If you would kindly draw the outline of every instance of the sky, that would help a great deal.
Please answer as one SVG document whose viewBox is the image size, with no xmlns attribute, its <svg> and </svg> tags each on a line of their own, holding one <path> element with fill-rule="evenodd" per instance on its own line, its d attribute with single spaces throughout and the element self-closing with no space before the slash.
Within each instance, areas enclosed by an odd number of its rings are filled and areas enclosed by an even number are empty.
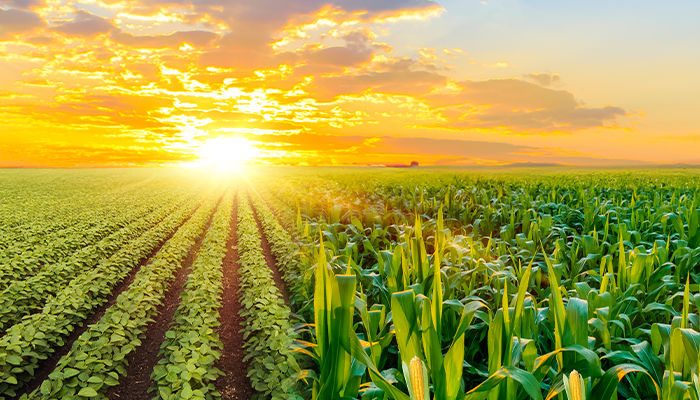
<svg viewBox="0 0 700 400">
<path fill-rule="evenodd" d="M 700 23 L 700 2 L 693 0 L 661 1 L 437 0 L 201 0 L 190 2 L 175 0 L 0 0 L 0 167 L 73 167 L 198 165 L 212 160 L 237 159 L 259 164 L 292 165 L 380 165 L 418 162 L 422 165 L 501 165 L 527 163 L 597 166 L 700 164 Z"/>
</svg>

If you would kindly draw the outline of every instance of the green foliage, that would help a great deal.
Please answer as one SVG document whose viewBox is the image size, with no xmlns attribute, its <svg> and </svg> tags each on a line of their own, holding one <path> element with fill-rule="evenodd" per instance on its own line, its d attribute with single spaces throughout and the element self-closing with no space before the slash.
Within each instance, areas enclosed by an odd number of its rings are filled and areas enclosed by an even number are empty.
<svg viewBox="0 0 700 400">
<path fill-rule="evenodd" d="M 108 258 L 170 214 L 177 210 L 178 204 L 171 204 L 164 207 L 147 207 L 134 213 L 127 213 L 127 217 L 118 226 L 112 226 L 116 231 L 93 245 L 84 247 L 76 252 L 64 261 L 46 266 L 34 275 L 24 280 L 16 280 L 0 294 L 0 330 L 18 322 L 24 316 L 40 310 L 47 300 L 62 290 L 76 277 L 97 267 L 100 262 Z"/>
<path fill-rule="evenodd" d="M 312 295 L 313 289 L 312 285 L 305 285 L 304 277 L 305 271 L 302 270 L 303 262 L 301 258 L 300 248 L 294 241 L 291 234 L 280 224 L 277 218 L 269 208 L 260 196 L 254 195 L 252 199 L 265 236 L 270 245 L 270 249 L 275 259 L 277 267 L 282 271 L 284 280 L 286 285 L 290 290 L 290 300 L 292 309 L 299 307 Z M 285 210 L 279 204 L 277 210 Z"/>
<path fill-rule="evenodd" d="M 221 306 L 222 280 L 222 261 L 226 251 L 226 243 L 229 233 L 233 196 L 229 193 L 221 203 L 206 234 L 193 265 L 169 330 L 165 333 L 165 340 L 162 344 L 160 353 L 162 357 L 154 368 L 151 378 L 156 384 L 151 389 L 157 398 L 166 400 L 187 398 L 206 399 L 219 399 L 220 395 L 212 383 L 223 373 L 214 367 L 214 363 L 221 357 L 222 344 L 216 331 L 219 326 L 219 310 Z"/>
<path fill-rule="evenodd" d="M 8 176 L 9 171 L 4 171 L 0 212 L 0 291 L 29 278 L 37 281 L 35 274 L 43 272 L 45 268 L 60 264 L 65 268 L 74 263 L 80 263 L 97 252 L 112 252 L 119 246 L 105 249 L 105 239 L 113 233 L 129 225 L 138 218 L 160 209 L 182 195 L 178 190 L 173 190 L 171 181 L 165 179 L 159 184 L 143 185 L 134 191 L 133 181 L 126 184 L 119 176 L 108 174 L 93 178 L 86 174 L 78 179 L 60 179 L 60 172 L 54 171 L 44 174 L 51 181 L 47 182 L 39 174 L 28 171 L 17 171 Z M 14 294 L 7 293 L 3 297 L 12 298 Z M 1 310 L 7 310 L 8 306 L 2 306 Z M 5 328 L 10 323 L 3 321 Z"/>
<path fill-rule="evenodd" d="M 75 278 L 52 298 L 48 299 L 41 312 L 27 317 L 9 328 L 0 340 L 0 376 L 3 381 L 0 385 L 0 393 L 11 394 L 32 376 L 41 361 L 47 358 L 59 347 L 63 345 L 66 337 L 95 309 L 106 302 L 113 288 L 127 276 L 130 272 L 176 229 L 179 224 L 191 213 L 195 205 L 195 201 L 190 201 L 137 239 L 123 247 L 111 257 L 101 262 L 93 269 Z M 13 359 L 21 359 L 16 366 L 8 362 Z"/>
<path fill-rule="evenodd" d="M 317 388 L 331 375 L 337 382 L 330 398 L 397 399 L 412 396 L 409 364 L 415 357 L 423 363 L 432 399 L 489 399 L 564 398 L 578 395 L 582 398 L 696 399 L 700 394 L 698 371 L 700 285 L 699 194 L 697 171 L 643 171 L 634 176 L 624 171 L 543 171 L 541 177 L 515 173 L 459 173 L 452 171 L 425 170 L 393 172 L 328 169 L 311 173 L 289 172 L 265 182 L 270 201 L 285 202 L 288 210 L 299 210 L 296 226 L 300 227 L 301 261 L 312 274 L 303 273 L 302 288 L 315 284 L 315 294 L 296 306 L 299 314 L 315 328 L 301 331 L 312 363 L 306 373 Z M 334 281 L 349 274 L 355 277 L 353 332 L 342 332 L 350 341 L 328 342 L 328 333 L 340 328 L 332 318 Z M 459 335 L 464 310 L 478 303 L 460 339 Z M 362 373 L 358 395 L 344 391 L 357 377 L 351 372 Z M 327 374 L 323 354 L 330 357 L 342 373 Z M 319 392 L 302 390 L 303 396 L 312 397 Z M 369 318 L 369 310 L 376 310 L 376 321 Z M 296 216 L 287 215 L 290 227 Z M 359 363 L 364 369 L 346 368 Z"/>
<path fill-rule="evenodd" d="M 240 263 L 240 301 L 242 307 L 240 313 L 246 322 L 243 332 L 245 341 L 244 347 L 245 355 L 244 360 L 249 362 L 248 375 L 257 398 L 288 399 L 293 393 L 298 368 L 292 348 L 294 334 L 289 320 L 290 310 L 285 304 L 277 287 L 261 250 L 261 240 L 253 212 L 245 195 L 241 194 L 239 198 L 238 221 L 238 244 Z"/>
<path fill-rule="evenodd" d="M 347 169 L 280 169 L 255 181 L 253 190 L 239 194 L 238 241 L 245 359 L 256 398 L 291 399 L 435 400 L 612 399 L 700 399 L 700 181 L 695 170 L 615 171 L 590 170 L 464 171 L 424 168 L 407 171 Z M 115 172 L 86 174 L 82 186 L 65 177 L 65 188 L 49 194 L 21 181 L 27 173 L 5 172 L 15 180 L 0 183 L 0 327 L 7 328 L 0 340 L 0 398 L 12 397 L 76 327 L 105 302 L 111 291 L 191 214 L 202 187 L 172 190 L 172 183 L 137 185 Z M 211 197 L 140 272 L 99 322 L 89 327 L 40 387 L 25 398 L 105 398 L 106 389 L 124 380 L 126 357 L 136 349 L 180 265 L 212 214 L 215 202 Z M 229 193 L 215 214 L 160 352 L 162 358 L 153 372 L 155 397 L 218 399 L 213 382 L 220 373 L 213 365 L 222 351 L 217 333 L 221 290 L 221 260 L 224 254 L 232 201 Z M 256 216 L 287 286 L 290 306 L 283 300 L 263 255 Z M 95 190 L 111 183 L 104 177 L 113 176 L 115 187 L 98 196 Z M 29 183 L 49 185 L 48 180 L 32 176 Z"/>
<path fill-rule="evenodd" d="M 209 199 L 166 243 L 150 261 L 139 270 L 129 288 L 118 296 L 115 304 L 109 308 L 98 322 L 90 326 L 74 343 L 69 353 L 60 359 L 57 366 L 40 388 L 30 394 L 28 398 L 56 399 L 89 397 L 79 394 L 96 392 L 104 399 L 103 394 L 107 387 L 117 385 L 121 376 L 125 375 L 126 358 L 140 343 L 140 337 L 145 333 L 148 323 L 156 313 L 177 270 L 207 223 L 216 205 L 215 199 Z"/>
</svg>

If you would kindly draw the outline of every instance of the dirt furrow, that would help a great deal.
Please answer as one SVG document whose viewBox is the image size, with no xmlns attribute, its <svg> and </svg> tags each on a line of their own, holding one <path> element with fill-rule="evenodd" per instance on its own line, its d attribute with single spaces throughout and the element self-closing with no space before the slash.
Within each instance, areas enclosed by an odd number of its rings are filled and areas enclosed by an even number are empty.
<svg viewBox="0 0 700 400">
<path fill-rule="evenodd" d="M 216 388 L 221 394 L 221 400 L 242 400 L 251 398 L 253 392 L 247 374 L 247 363 L 243 361 L 245 354 L 243 348 L 244 340 L 241 331 L 245 321 L 239 314 L 241 307 L 239 293 L 239 270 L 240 266 L 237 246 L 238 238 L 237 232 L 238 214 L 238 197 L 235 198 L 230 224 L 230 234 L 226 246 L 227 252 L 223 260 L 223 284 L 222 303 L 219 320 L 221 324 L 218 331 L 221 340 L 223 344 L 222 355 L 215 366 L 225 374 L 218 378 L 215 383 Z"/>
</svg>

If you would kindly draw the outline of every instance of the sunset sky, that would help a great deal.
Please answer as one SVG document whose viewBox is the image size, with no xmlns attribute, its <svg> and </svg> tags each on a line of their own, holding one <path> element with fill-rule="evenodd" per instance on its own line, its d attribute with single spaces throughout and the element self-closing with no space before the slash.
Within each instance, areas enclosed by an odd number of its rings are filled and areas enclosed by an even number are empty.
<svg viewBox="0 0 700 400">
<path fill-rule="evenodd" d="M 193 163 L 215 150 L 240 145 L 254 163 L 296 165 L 419 163 L 442 165 L 498 165 L 514 163 L 554 163 L 578 165 L 700 164 L 700 3 L 696 0 L 661 1 L 447 0 L 346 0 L 330 2 L 318 0 L 202 0 L 191 2 L 173 0 L 0 0 L 0 166 L 54 166 L 63 167 L 168 165 Z"/>
</svg>

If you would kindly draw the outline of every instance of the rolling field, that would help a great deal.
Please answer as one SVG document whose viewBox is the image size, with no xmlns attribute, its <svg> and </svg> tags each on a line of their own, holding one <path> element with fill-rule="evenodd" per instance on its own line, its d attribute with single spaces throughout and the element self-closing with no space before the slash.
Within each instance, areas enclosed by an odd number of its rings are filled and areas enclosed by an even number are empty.
<svg viewBox="0 0 700 400">
<path fill-rule="evenodd" d="M 476 170 L 437 168 L 272 168 L 241 174 L 210 176 L 196 172 L 164 169 L 68 170 L 0 170 L 0 399 L 353 399 L 438 400 L 475 399 L 700 399 L 700 169 L 623 170 L 527 169 Z"/>
</svg>

